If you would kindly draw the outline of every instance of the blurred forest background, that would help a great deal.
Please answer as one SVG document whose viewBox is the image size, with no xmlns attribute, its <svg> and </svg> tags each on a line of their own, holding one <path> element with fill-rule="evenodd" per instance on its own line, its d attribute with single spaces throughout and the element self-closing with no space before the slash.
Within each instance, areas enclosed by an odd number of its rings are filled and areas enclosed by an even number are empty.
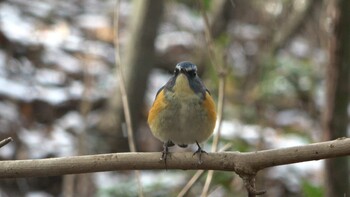
<svg viewBox="0 0 350 197">
<path fill-rule="evenodd" d="M 209 18 L 214 48 L 220 58 L 215 62 L 223 65 L 227 70 L 224 108 L 220 147 L 228 143 L 232 143 L 231 151 L 251 151 L 300 145 L 346 136 L 349 120 L 349 72 L 350 38 L 349 21 L 334 20 L 341 12 L 350 18 L 350 6 L 347 0 L 324 1 L 320 0 L 204 0 L 202 4 Z M 62 1 L 42 0 L 0 0 L 0 140 L 11 136 L 15 141 L 0 149 L 0 160 L 31 159 L 129 151 L 115 65 L 114 26 L 115 1 L 109 0 Z M 198 1 L 174 0 L 132 1 L 120 0 L 118 39 L 123 69 L 126 80 L 137 151 L 162 151 L 162 144 L 152 136 L 146 122 L 147 114 L 157 91 L 169 78 L 176 63 L 185 60 L 194 62 L 199 68 L 200 75 L 216 100 L 218 96 L 218 76 L 208 55 L 208 46 L 205 36 L 206 27 Z M 106 172 L 72 176 L 0 180 L 0 196 L 48 197 L 52 196 L 137 196 L 138 191 L 134 172 Z M 349 185 L 349 158 L 343 158 L 325 166 L 325 161 L 315 161 L 271 168 L 258 173 L 257 187 L 268 190 L 267 196 L 331 196 L 329 191 L 336 190 L 344 193 Z M 194 172 L 169 170 L 165 171 L 141 171 L 141 180 L 145 196 L 176 196 Z M 246 196 L 244 185 L 236 174 L 229 172 L 215 172 L 210 190 L 210 196 Z M 186 196 L 199 196 L 205 180 L 203 175 Z M 349 32 L 333 35 L 336 21 L 343 25 L 337 31 Z M 343 67 L 331 66 L 338 61 L 345 57 Z M 209 140 L 204 149 L 208 151 L 213 140 Z M 325 169 L 333 173 L 340 176 L 327 176 Z M 181 149 L 170 151 L 189 151 Z"/>
</svg>

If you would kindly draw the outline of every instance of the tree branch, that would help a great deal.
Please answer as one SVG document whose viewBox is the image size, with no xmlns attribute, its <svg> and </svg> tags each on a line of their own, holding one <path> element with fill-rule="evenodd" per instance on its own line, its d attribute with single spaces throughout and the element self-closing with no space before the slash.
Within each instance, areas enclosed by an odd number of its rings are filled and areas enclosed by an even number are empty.
<svg viewBox="0 0 350 197">
<path fill-rule="evenodd" d="M 203 163 L 198 165 L 198 159 L 191 153 L 172 153 L 167 163 L 167 169 L 176 169 L 191 170 L 195 169 L 229 171 L 234 171 L 241 176 L 255 175 L 260 170 L 269 167 L 307 161 L 323 159 L 350 155 L 350 138 L 341 138 L 336 140 L 295 147 L 276 149 L 244 153 L 234 152 L 216 153 L 202 154 Z M 116 153 L 112 154 L 106 154 L 82 156 L 42 159 L 26 160 L 0 161 L 0 178 L 15 178 L 32 177 L 55 176 L 67 174 L 73 174 L 120 170 L 140 170 L 165 169 L 164 162 L 159 160 L 161 153 Z"/>
</svg>

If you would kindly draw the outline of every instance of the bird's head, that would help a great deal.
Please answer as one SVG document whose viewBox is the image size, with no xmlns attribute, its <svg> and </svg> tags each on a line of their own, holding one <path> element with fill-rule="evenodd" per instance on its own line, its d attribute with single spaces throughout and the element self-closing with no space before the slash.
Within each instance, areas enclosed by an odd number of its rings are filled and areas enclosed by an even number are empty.
<svg viewBox="0 0 350 197">
<path fill-rule="evenodd" d="M 166 86 L 169 89 L 177 93 L 184 94 L 188 93 L 191 94 L 197 94 L 201 96 L 205 95 L 206 88 L 200 79 L 197 74 L 197 66 L 194 64 L 190 62 L 186 61 L 178 63 L 175 67 L 174 74 L 174 75 L 169 81 Z"/>
</svg>

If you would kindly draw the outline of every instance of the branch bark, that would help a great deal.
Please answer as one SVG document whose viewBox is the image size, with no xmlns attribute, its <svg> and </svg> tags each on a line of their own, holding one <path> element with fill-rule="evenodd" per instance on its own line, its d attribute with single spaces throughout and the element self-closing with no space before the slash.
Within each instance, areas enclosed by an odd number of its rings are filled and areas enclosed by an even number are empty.
<svg viewBox="0 0 350 197">
<path fill-rule="evenodd" d="M 294 147 L 268 150 L 244 153 L 235 152 L 215 153 L 211 153 L 202 155 L 203 164 L 198 164 L 198 158 L 191 153 L 172 153 L 167 163 L 167 169 L 175 169 L 192 170 L 196 169 L 228 171 L 234 171 L 242 177 L 248 177 L 255 176 L 258 171 L 269 167 L 307 161 L 323 159 L 350 155 L 350 138 L 340 138 L 336 140 Z M 161 153 L 116 153 L 112 154 L 105 154 L 56 158 L 27 160 L 0 161 L 0 178 L 17 178 L 32 177 L 55 176 L 67 174 L 73 174 L 123 170 L 140 170 L 165 169 L 164 162 L 159 160 Z"/>
</svg>

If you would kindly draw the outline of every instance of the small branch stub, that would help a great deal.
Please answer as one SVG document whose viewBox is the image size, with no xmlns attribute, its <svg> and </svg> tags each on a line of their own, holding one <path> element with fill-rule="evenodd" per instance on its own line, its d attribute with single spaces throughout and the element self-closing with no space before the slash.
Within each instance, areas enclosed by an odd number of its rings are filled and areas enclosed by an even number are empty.
<svg viewBox="0 0 350 197">
<path fill-rule="evenodd" d="M 1 142 L 0 140 L 0 148 L 13 141 L 14 140 L 10 137 L 9 137 L 5 139 L 4 138 Z"/>
<path fill-rule="evenodd" d="M 255 189 L 255 176 L 257 175 L 251 176 L 253 175 L 240 175 L 241 179 L 242 178 L 249 197 L 258 195 L 262 195 L 266 193 L 266 191 L 264 190 L 259 191 Z"/>
</svg>

